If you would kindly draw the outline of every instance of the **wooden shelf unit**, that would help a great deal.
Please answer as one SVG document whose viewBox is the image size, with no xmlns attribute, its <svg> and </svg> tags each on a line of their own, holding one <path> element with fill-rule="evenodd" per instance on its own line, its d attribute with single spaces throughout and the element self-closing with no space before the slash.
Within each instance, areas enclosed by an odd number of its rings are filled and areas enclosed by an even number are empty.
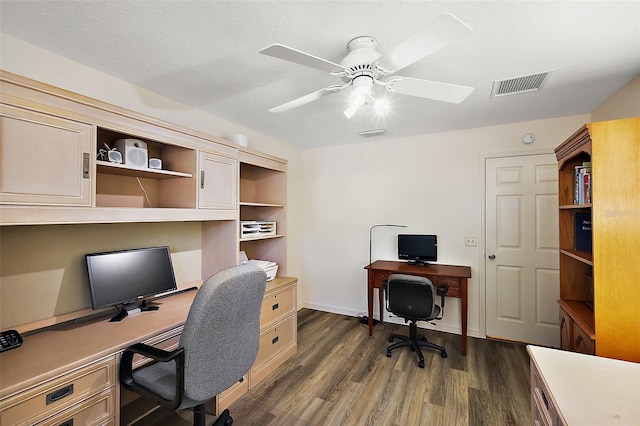
<svg viewBox="0 0 640 426">
<path fill-rule="evenodd" d="M 555 149 L 559 165 L 560 287 L 560 317 L 561 345 L 563 349 L 640 362 L 640 320 L 636 314 L 640 293 L 637 283 L 640 273 L 640 264 L 637 257 L 640 241 L 640 163 L 640 118 L 627 119 L 586 124 Z M 591 161 L 592 203 L 574 205 L 575 167 Z M 575 222 L 577 213 L 589 213 L 591 217 L 592 251 L 578 251 L 575 246 Z"/>
<path fill-rule="evenodd" d="M 229 404 L 291 357 L 296 351 L 297 278 L 286 277 L 286 160 L 237 146 L 221 139 L 0 70 L 0 125 L 3 129 L 0 145 L 0 168 L 4 171 L 0 183 L 0 231 L 60 224 L 85 227 L 89 224 L 160 222 L 200 222 L 200 246 L 196 240 L 188 251 L 201 252 L 201 280 L 205 279 L 219 271 L 237 264 L 239 249 L 245 250 L 250 258 L 272 260 L 279 264 L 278 277 L 268 283 L 265 299 L 273 316 L 261 323 L 261 339 L 268 343 L 260 346 L 260 358 L 241 386 L 218 397 L 217 405 Z M 58 313 L 56 308 L 56 315 L 14 326 L 22 333 L 29 333 L 22 349 L 1 354 L 0 423 L 4 424 L 8 407 L 34 387 L 107 355 L 112 378 L 91 389 L 91 398 L 77 403 L 73 409 L 91 410 L 92 404 L 102 404 L 101 418 L 93 419 L 60 405 L 60 415 L 51 408 L 19 410 L 34 422 L 54 414 L 58 424 L 71 419 L 83 424 L 120 424 L 120 409 L 124 407 L 123 415 L 134 420 L 146 413 L 146 407 L 129 403 L 117 382 L 117 352 L 127 345 L 150 338 L 150 329 L 142 332 L 125 327 L 114 332 L 112 328 L 70 340 L 84 342 L 77 348 L 55 337 L 58 333 L 44 329 L 58 324 L 84 321 L 94 313 L 91 309 Z M 139 168 L 98 160 L 99 148 L 122 138 L 140 139 L 147 144 L 149 158 L 161 158 L 162 170 Z M 277 221 L 278 235 L 247 241 L 239 241 L 239 220 Z M 172 335 L 158 344 L 175 345 L 180 329 L 173 329 L 184 322 L 190 303 L 188 299 L 170 319 L 166 315 L 169 303 L 163 309 L 162 321 L 171 320 Z M 32 364 L 44 372 L 38 375 L 33 368 L 14 369 L 8 366 L 23 365 L 17 359 L 26 350 L 29 357 L 37 357 L 49 350 L 56 356 Z M 153 336 L 164 331 L 157 322 L 136 320 L 141 327 L 152 327 Z M 107 348 L 96 346 L 108 339 L 125 339 Z M 72 325 L 73 334 L 86 328 Z M 174 297 L 181 299 L 194 297 L 185 293 Z M 17 303 L 5 296 L 2 303 Z M 22 293 L 15 296 L 21 304 Z M 123 242 L 130 236 L 122 234 Z"/>
<path fill-rule="evenodd" d="M 240 153 L 239 190 L 239 221 L 275 221 L 278 234 L 253 238 L 241 238 L 238 232 L 240 250 L 245 252 L 249 259 L 267 260 L 279 263 L 278 275 L 286 275 L 286 181 L 286 164 L 279 162 L 273 157 L 267 157 L 241 149 Z"/>
</svg>

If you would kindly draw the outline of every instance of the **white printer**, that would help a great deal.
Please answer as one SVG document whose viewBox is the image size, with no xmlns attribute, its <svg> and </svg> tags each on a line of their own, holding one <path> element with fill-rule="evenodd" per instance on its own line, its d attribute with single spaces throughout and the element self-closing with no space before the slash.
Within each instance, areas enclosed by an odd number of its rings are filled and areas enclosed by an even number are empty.
<svg viewBox="0 0 640 426">
<path fill-rule="evenodd" d="M 261 260 L 249 260 L 248 262 L 257 266 L 263 269 L 267 275 L 267 281 L 273 280 L 276 276 L 278 268 L 278 264 L 276 262 Z"/>
<path fill-rule="evenodd" d="M 241 264 L 246 263 L 250 263 L 255 265 L 259 267 L 264 270 L 267 275 L 267 281 L 271 281 L 276 277 L 278 268 L 278 264 L 275 262 L 263 260 L 248 260 L 245 251 L 240 251 L 239 259 Z"/>
</svg>

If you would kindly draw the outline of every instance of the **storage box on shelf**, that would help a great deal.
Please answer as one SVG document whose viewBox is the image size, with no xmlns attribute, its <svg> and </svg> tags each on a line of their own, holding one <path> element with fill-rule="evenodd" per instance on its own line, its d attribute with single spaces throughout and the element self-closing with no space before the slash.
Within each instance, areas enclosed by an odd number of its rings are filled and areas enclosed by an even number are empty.
<svg viewBox="0 0 640 426">
<path fill-rule="evenodd" d="M 637 278 L 640 274 L 640 263 L 636 260 L 640 233 L 638 219 L 640 208 L 640 193 L 636 183 L 640 181 L 640 168 L 636 159 L 640 156 L 640 118 L 627 119 L 587 124 L 555 149 L 559 165 L 560 287 L 560 318 L 561 348 L 569 350 L 640 362 L 640 320 L 634 312 L 640 295 Z M 590 165 L 589 188 L 576 176 L 576 170 Z M 583 197 L 577 193 L 585 190 Z"/>
</svg>

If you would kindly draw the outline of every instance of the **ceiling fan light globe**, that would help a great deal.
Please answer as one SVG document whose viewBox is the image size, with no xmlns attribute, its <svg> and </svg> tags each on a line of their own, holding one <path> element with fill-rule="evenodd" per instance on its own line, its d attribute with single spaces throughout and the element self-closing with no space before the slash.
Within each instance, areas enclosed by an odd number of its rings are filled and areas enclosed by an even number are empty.
<svg viewBox="0 0 640 426">
<path fill-rule="evenodd" d="M 379 115 L 383 115 L 387 114 L 390 110 L 390 104 L 388 100 L 384 98 L 380 98 L 382 99 L 377 99 L 374 104 L 374 108 L 376 113 Z"/>
</svg>

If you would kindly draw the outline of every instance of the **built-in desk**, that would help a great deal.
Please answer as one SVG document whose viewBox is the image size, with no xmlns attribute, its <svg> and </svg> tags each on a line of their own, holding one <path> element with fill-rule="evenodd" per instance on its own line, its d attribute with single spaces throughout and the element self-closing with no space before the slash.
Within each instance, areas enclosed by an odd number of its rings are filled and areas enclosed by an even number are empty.
<svg viewBox="0 0 640 426">
<path fill-rule="evenodd" d="M 378 289 L 380 313 L 380 321 L 383 322 L 383 283 L 392 274 L 404 274 L 428 277 L 436 286 L 443 285 L 448 286 L 447 297 L 461 298 L 462 344 L 462 353 L 466 356 L 467 342 L 467 330 L 468 280 L 471 276 L 471 268 L 467 266 L 459 266 L 438 264 L 418 265 L 404 262 L 379 260 L 365 267 L 368 271 L 368 319 L 369 335 L 372 336 L 373 326 L 373 297 L 374 289 Z"/>
<path fill-rule="evenodd" d="M 120 322 L 108 322 L 110 316 L 67 324 L 25 336 L 21 347 L 0 354 L 0 425 L 32 424 L 61 425 L 73 418 L 74 424 L 127 424 L 120 416 L 120 406 L 124 405 L 118 379 L 118 372 L 121 350 L 135 343 L 143 342 L 168 350 L 176 348 L 196 291 L 189 291 L 153 301 L 161 307 L 158 311 L 143 312 L 126 318 Z M 260 377 L 266 375 L 296 351 L 295 294 L 296 278 L 278 277 L 266 284 L 265 303 L 269 304 L 269 317 L 261 334 L 273 333 L 272 327 L 284 328 L 283 323 L 293 329 L 285 338 L 275 339 L 279 344 L 261 345 Z M 242 394 L 234 392 L 234 398 Z"/>
</svg>

